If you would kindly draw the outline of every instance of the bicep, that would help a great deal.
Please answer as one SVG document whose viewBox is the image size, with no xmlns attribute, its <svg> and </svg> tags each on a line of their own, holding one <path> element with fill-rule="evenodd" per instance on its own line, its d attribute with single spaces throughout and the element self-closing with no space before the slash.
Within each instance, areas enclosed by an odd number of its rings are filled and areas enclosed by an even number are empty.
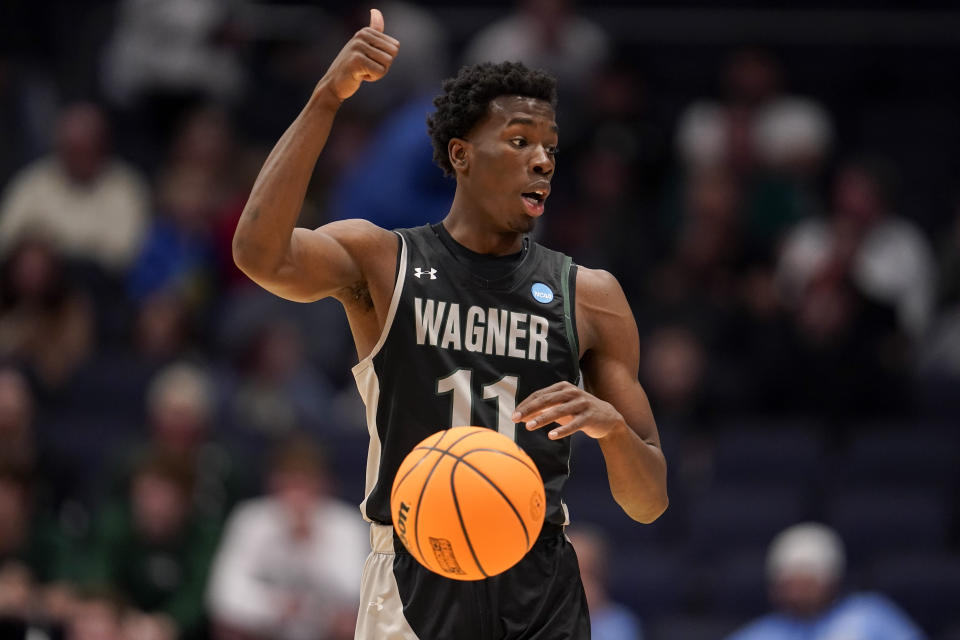
<svg viewBox="0 0 960 640">
<path fill-rule="evenodd" d="M 283 261 L 270 277 L 268 282 L 258 281 L 261 286 L 282 297 L 299 302 L 310 302 L 331 296 L 366 279 L 366 261 L 373 256 L 381 255 L 385 248 L 395 246 L 395 235 L 364 220 L 344 220 L 326 224 L 316 229 L 295 228 L 292 234 L 288 251 Z"/>
</svg>

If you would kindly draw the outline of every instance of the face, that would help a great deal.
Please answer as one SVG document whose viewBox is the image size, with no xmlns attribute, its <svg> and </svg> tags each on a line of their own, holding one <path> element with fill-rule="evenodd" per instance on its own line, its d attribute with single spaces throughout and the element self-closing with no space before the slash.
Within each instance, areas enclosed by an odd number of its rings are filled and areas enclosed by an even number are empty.
<svg viewBox="0 0 960 640">
<path fill-rule="evenodd" d="M 133 514 L 139 531 L 149 540 L 160 541 L 168 539 L 177 534 L 187 515 L 187 505 L 186 498 L 177 485 L 165 478 L 149 473 L 145 473 L 135 478 L 131 493 Z"/>
<path fill-rule="evenodd" d="M 832 600 L 835 593 L 836 587 L 834 582 L 812 574 L 800 572 L 795 572 L 776 578 L 771 585 L 771 597 L 777 607 L 781 610 L 796 617 L 805 618 L 816 616 L 826 608 Z"/>
<path fill-rule="evenodd" d="M 476 125 L 465 139 L 453 139 L 449 147 L 452 163 L 457 173 L 458 187 L 494 232 L 530 232 L 544 211 L 544 203 L 550 191 L 550 182 L 555 172 L 558 135 L 554 109 L 548 102 L 520 96 L 502 96 L 491 101 L 487 116 Z"/>
<path fill-rule="evenodd" d="M 106 123 L 100 111 L 92 105 L 82 104 L 68 108 L 61 116 L 59 123 L 58 153 L 65 168 L 70 177 L 79 182 L 88 182 L 98 175 L 104 163 L 106 152 Z"/>
<path fill-rule="evenodd" d="M 17 371 L 10 369 L 4 370 L 0 369 L 0 441 L 7 440 L 16 440 L 28 435 L 30 428 L 30 421 L 32 413 L 32 404 L 29 391 L 23 378 Z"/>
<path fill-rule="evenodd" d="M 321 494 L 321 483 L 318 475 L 303 471 L 276 471 L 271 475 L 270 484 L 273 494 L 287 510 L 288 514 L 295 519 L 304 517 L 314 509 Z"/>
<path fill-rule="evenodd" d="M 834 198 L 836 211 L 848 220 L 862 224 L 868 224 L 874 221 L 882 215 L 883 205 L 881 200 L 879 187 L 873 179 L 867 173 L 856 168 L 848 168 L 839 175 L 834 190 Z"/>
</svg>

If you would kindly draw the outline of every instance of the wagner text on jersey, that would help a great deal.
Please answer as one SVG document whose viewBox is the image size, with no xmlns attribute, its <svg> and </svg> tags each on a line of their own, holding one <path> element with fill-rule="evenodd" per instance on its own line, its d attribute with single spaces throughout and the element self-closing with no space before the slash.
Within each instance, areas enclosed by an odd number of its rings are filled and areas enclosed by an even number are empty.
<svg viewBox="0 0 960 640">
<path fill-rule="evenodd" d="M 417 344 L 434 346 L 442 348 L 548 362 L 548 345 L 549 321 L 543 316 L 490 307 L 485 309 L 474 305 L 462 310 L 459 303 L 416 297 L 414 306 L 415 314 Z"/>
</svg>

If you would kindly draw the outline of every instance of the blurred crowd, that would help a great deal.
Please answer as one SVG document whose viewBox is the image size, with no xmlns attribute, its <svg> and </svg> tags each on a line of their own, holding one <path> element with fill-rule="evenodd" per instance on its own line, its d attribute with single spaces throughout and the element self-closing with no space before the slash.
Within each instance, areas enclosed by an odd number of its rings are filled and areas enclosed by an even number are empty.
<svg viewBox="0 0 960 640">
<path fill-rule="evenodd" d="M 365 11 L 303 3 L 242 0 L 104 0 L 90 3 L 13 3 L 0 32 L 0 636 L 79 640 L 257 639 L 324 640 L 351 638 L 367 535 L 358 513 L 366 451 L 363 412 L 349 372 L 356 355 L 342 312 L 332 301 L 296 306 L 261 292 L 233 266 L 231 235 L 260 164 L 349 34 L 365 22 Z M 862 105 L 838 104 L 792 87 L 789 69 L 771 48 L 744 47 L 695 58 L 714 80 L 680 92 L 666 80 L 672 61 L 646 60 L 565 0 L 525 0 L 457 40 L 434 7 L 391 0 L 380 6 L 402 52 L 385 80 L 365 87 L 342 108 L 310 188 L 301 226 L 360 216 L 391 229 L 436 221 L 445 215 L 455 186 L 433 164 L 424 121 L 441 80 L 463 63 L 516 58 L 554 72 L 560 80 L 561 156 L 539 241 L 619 277 L 638 321 L 642 348 L 640 378 L 651 399 L 671 465 L 672 515 L 710 490 L 727 424 L 797 425 L 829 453 L 846 449 L 859 428 L 893 427 L 908 441 L 919 424 L 953 436 L 960 410 L 960 194 L 939 185 L 952 208 L 917 215 L 909 168 L 880 140 L 844 132 L 839 123 Z M 606 535 L 617 539 L 615 506 L 598 516 L 584 499 L 585 519 L 600 527 L 581 531 L 588 597 L 606 607 Z M 932 481 L 947 505 L 936 538 L 944 558 L 957 559 L 956 464 Z M 672 552 L 698 539 L 690 518 L 668 515 L 650 539 Z M 637 638 L 648 611 L 621 606 L 598 639 Z M 585 457 L 570 484 L 603 488 L 603 468 Z M 937 638 L 960 638 L 960 619 L 919 619 Z M 808 501 L 831 493 L 831 486 L 818 475 L 799 477 Z M 956 460 L 955 440 L 946 439 L 917 459 Z M 695 591 L 671 604 L 676 615 L 704 613 Z M 899 131 L 916 123 L 892 121 L 885 126 Z"/>
</svg>

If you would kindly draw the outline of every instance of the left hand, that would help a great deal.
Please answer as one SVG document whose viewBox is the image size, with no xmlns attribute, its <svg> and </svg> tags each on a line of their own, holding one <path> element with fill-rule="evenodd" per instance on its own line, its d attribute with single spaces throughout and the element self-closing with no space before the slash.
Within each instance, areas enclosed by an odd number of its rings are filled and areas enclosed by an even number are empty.
<svg viewBox="0 0 960 640">
<path fill-rule="evenodd" d="M 619 427 L 627 426 L 623 416 L 609 403 L 568 382 L 557 383 L 534 392 L 520 403 L 512 417 L 515 422 L 524 422 L 528 430 L 538 429 L 555 422 L 560 424 L 549 432 L 548 437 L 553 440 L 566 437 L 578 431 L 596 439 L 603 438 Z"/>
</svg>

